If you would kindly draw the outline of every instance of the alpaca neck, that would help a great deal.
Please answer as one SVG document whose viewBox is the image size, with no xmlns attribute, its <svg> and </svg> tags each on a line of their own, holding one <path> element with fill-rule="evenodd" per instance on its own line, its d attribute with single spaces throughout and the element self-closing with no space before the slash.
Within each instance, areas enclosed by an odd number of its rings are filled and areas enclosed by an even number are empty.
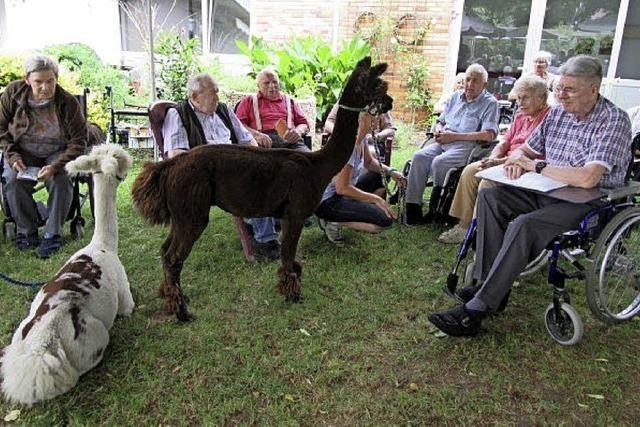
<svg viewBox="0 0 640 427">
<path fill-rule="evenodd" d="M 91 243 L 102 246 L 106 249 L 117 253 L 118 247 L 118 231 L 116 205 L 117 185 L 117 181 L 112 177 L 108 177 L 104 174 L 93 174 L 94 186 L 94 199 L 95 223 L 94 234 Z"/>
<path fill-rule="evenodd" d="M 351 156 L 356 140 L 359 124 L 359 112 L 351 111 L 339 108 L 337 113 L 335 125 L 332 135 L 327 145 L 320 151 L 319 156 L 320 160 L 319 165 L 319 173 L 323 180 L 330 181 L 344 166 Z"/>
</svg>

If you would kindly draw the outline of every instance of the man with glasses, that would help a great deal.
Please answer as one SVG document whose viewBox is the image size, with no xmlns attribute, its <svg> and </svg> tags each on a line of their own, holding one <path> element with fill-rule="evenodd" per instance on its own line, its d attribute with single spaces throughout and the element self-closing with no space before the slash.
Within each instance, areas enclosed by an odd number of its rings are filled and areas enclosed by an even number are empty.
<svg viewBox="0 0 640 427">
<path fill-rule="evenodd" d="M 534 172 L 575 187 L 584 188 L 622 186 L 630 159 L 631 126 L 628 114 L 599 94 L 602 75 L 602 65 L 596 58 L 581 55 L 570 59 L 560 70 L 560 76 L 553 90 L 560 105 L 553 108 L 523 146 L 514 152 L 505 164 L 505 173 L 514 180 L 525 172 Z M 587 212 L 599 202 L 576 204 L 509 186 L 501 186 L 481 191 L 478 198 L 476 256 L 474 276 L 483 285 L 476 287 L 465 287 L 457 293 L 462 304 L 450 310 L 429 315 L 429 320 L 446 334 L 457 336 L 473 336 L 479 332 L 482 320 L 489 314 L 505 307 L 513 282 L 533 255 L 540 253 L 554 236 L 576 227 Z M 545 160 L 533 160 L 543 155 Z"/>
<path fill-rule="evenodd" d="M 240 120 L 249 130 L 259 145 L 268 148 L 288 148 L 303 151 L 309 151 L 301 138 L 309 131 L 308 122 L 297 103 L 288 96 L 280 92 L 280 85 L 278 76 L 274 70 L 264 69 L 257 74 L 258 93 L 243 98 L 237 108 L 237 115 Z"/>
</svg>

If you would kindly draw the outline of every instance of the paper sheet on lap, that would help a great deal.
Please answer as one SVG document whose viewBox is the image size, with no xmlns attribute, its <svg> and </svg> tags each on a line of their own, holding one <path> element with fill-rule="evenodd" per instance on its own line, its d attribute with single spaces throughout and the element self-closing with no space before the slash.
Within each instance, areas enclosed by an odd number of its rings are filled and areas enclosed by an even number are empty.
<svg viewBox="0 0 640 427">
<path fill-rule="evenodd" d="M 527 172 L 517 179 L 513 180 L 506 176 L 503 165 L 499 165 L 481 171 L 476 174 L 476 177 L 486 179 L 504 184 L 526 189 L 534 190 L 542 192 L 547 192 L 568 186 L 569 185 L 533 172 Z"/>
</svg>

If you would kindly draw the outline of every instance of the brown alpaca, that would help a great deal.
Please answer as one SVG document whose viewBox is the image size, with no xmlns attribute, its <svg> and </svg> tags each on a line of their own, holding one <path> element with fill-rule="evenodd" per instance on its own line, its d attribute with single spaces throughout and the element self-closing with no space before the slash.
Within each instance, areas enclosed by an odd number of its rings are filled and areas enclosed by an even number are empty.
<svg viewBox="0 0 640 427">
<path fill-rule="evenodd" d="M 195 148 L 182 155 L 156 163 L 146 164 L 134 183 L 132 191 L 133 202 L 143 217 L 153 224 L 170 224 L 170 232 L 161 249 L 165 278 L 160 288 L 160 294 L 165 300 L 164 310 L 168 314 L 176 314 L 179 321 L 191 320 L 180 284 L 180 276 L 183 264 L 195 243 L 208 224 L 210 207 L 215 206 L 240 217 L 277 217 L 282 219 L 281 265 L 278 271 L 278 290 L 288 301 L 297 302 L 301 299 L 301 265 L 294 260 L 304 220 L 314 212 L 319 203 L 324 190 L 334 175 L 338 173 L 350 157 L 356 140 L 359 112 L 371 109 L 376 112 L 385 112 L 391 109 L 392 100 L 387 94 L 387 83 L 379 78 L 386 69 L 386 63 L 371 67 L 371 58 L 366 58 L 358 63 L 347 83 L 339 102 L 344 107 L 339 110 L 333 135 L 326 146 L 320 151 L 309 153 L 280 149 L 265 149 L 257 147 L 242 147 L 231 145 L 208 145 Z"/>
</svg>

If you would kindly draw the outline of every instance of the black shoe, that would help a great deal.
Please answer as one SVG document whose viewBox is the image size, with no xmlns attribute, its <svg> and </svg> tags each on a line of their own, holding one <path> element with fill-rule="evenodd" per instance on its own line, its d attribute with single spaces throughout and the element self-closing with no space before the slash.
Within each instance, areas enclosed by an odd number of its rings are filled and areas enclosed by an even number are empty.
<svg viewBox="0 0 640 427">
<path fill-rule="evenodd" d="M 413 203 L 406 203 L 405 207 L 406 209 L 406 220 L 408 225 L 418 225 L 423 224 L 422 209 L 421 205 Z"/>
<path fill-rule="evenodd" d="M 49 238 L 44 237 L 38 248 L 38 256 L 41 258 L 47 258 L 51 255 L 56 252 L 62 247 L 63 243 L 62 235 L 55 235 Z"/>
<path fill-rule="evenodd" d="M 450 336 L 476 336 L 480 330 L 483 319 L 487 313 L 466 309 L 463 304 L 451 309 L 443 312 L 433 313 L 428 316 L 429 321 L 433 324 L 440 330 Z"/>
<path fill-rule="evenodd" d="M 272 240 L 268 242 L 262 243 L 258 242 L 254 240 L 254 253 L 257 258 L 264 261 L 272 261 L 276 260 L 280 258 L 280 245 L 277 240 Z"/>
<path fill-rule="evenodd" d="M 40 241 L 37 232 L 31 233 L 27 235 L 20 233 L 16 235 L 15 240 L 16 245 L 17 249 L 22 250 L 28 250 L 36 248 L 40 243 Z"/>
</svg>

